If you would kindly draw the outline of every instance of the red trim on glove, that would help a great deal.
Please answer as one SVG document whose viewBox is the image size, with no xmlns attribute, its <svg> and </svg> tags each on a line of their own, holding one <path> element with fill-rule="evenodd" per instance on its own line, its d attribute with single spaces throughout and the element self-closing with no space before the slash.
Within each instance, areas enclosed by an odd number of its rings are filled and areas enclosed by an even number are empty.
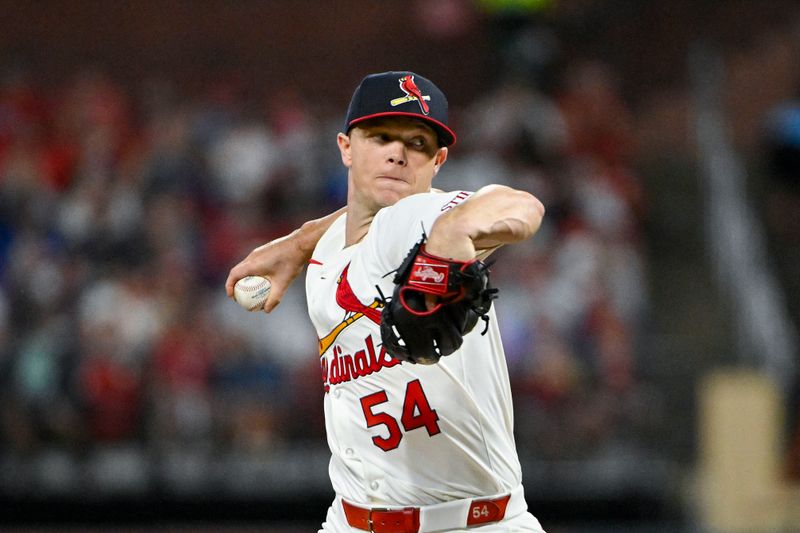
<svg viewBox="0 0 800 533">
<path fill-rule="evenodd" d="M 478 260 L 462 261 L 443 258 L 429 253 L 425 250 L 425 245 L 422 245 L 412 264 L 411 269 L 404 287 L 400 291 L 401 303 L 406 310 L 417 316 L 425 316 L 433 314 L 444 304 L 451 303 L 460 299 L 463 295 L 463 288 L 457 292 L 449 290 L 450 273 L 453 265 L 458 266 L 460 271 Z M 423 311 L 412 309 L 407 305 L 404 293 L 409 290 L 437 296 L 441 299 L 433 308 Z"/>
</svg>

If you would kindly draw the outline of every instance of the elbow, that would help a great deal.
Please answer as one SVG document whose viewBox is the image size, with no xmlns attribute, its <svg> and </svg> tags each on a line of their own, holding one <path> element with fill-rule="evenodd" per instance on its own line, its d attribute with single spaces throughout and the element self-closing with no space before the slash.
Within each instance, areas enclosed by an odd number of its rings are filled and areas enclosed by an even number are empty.
<svg viewBox="0 0 800 533">
<path fill-rule="evenodd" d="M 524 194 L 528 197 L 527 200 L 530 204 L 530 208 L 533 212 L 534 216 L 541 222 L 545 214 L 545 208 L 542 202 L 536 197 L 529 193 L 525 192 Z"/>
<path fill-rule="evenodd" d="M 490 194 L 495 194 L 503 196 L 512 203 L 521 205 L 528 213 L 532 220 L 538 220 L 540 223 L 545 213 L 545 208 L 541 201 L 532 194 L 526 191 L 512 188 L 505 185 L 494 184 L 486 186 L 479 191 L 480 193 L 485 191 Z"/>
<path fill-rule="evenodd" d="M 526 233 L 525 238 L 532 237 L 540 228 L 545 212 L 545 208 L 541 201 L 533 195 L 525 191 L 516 191 L 520 205 L 523 207 L 523 218 L 525 221 Z"/>
<path fill-rule="evenodd" d="M 502 244 L 510 244 L 530 238 L 539 230 L 545 211 L 543 204 L 533 195 L 527 192 L 502 185 L 491 185 L 483 188 L 459 207 L 448 212 L 454 218 L 458 213 L 464 213 L 460 223 L 456 223 L 457 227 L 468 228 L 468 234 L 476 244 L 476 247 L 488 248 Z M 477 225 L 468 223 L 471 213 L 480 214 Z M 444 219 L 448 214 L 444 214 L 439 220 Z"/>
</svg>

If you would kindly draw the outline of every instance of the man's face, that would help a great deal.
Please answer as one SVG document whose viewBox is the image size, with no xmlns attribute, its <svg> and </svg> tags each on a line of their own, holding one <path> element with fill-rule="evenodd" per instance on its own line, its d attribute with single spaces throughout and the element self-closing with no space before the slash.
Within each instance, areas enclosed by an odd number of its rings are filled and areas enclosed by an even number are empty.
<svg viewBox="0 0 800 533">
<path fill-rule="evenodd" d="M 366 121 L 352 128 L 349 135 L 339 134 L 338 141 L 344 165 L 349 169 L 349 183 L 348 204 L 353 200 L 374 211 L 392 205 L 401 199 L 410 195 L 430 191 L 432 179 L 447 158 L 447 148 L 438 147 L 436 133 L 422 121 L 405 117 L 386 117 Z"/>
</svg>

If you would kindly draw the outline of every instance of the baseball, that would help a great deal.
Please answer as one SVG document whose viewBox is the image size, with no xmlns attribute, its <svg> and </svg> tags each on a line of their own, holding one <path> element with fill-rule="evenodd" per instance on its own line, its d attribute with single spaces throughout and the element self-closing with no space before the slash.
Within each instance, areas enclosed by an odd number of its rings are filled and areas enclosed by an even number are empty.
<svg viewBox="0 0 800 533">
<path fill-rule="evenodd" d="M 247 276 L 237 281 L 234 287 L 234 298 L 237 303 L 248 311 L 252 311 L 261 310 L 268 297 L 271 287 L 271 283 L 267 278 L 259 276 Z"/>
</svg>

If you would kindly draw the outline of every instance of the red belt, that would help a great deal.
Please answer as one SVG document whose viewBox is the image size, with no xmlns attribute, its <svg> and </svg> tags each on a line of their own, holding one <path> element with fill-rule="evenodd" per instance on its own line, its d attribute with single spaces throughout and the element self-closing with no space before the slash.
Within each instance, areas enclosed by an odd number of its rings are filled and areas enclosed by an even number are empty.
<svg viewBox="0 0 800 533">
<path fill-rule="evenodd" d="M 420 514 L 425 510 L 417 507 L 408 507 L 400 509 L 372 508 L 361 507 L 342 500 L 342 504 L 348 524 L 355 528 L 375 533 L 418 533 L 420 526 Z M 454 522 L 458 523 L 468 526 L 497 522 L 503 519 L 511 495 L 490 499 L 473 500 L 470 504 L 466 521 L 461 517 L 454 517 Z"/>
</svg>

